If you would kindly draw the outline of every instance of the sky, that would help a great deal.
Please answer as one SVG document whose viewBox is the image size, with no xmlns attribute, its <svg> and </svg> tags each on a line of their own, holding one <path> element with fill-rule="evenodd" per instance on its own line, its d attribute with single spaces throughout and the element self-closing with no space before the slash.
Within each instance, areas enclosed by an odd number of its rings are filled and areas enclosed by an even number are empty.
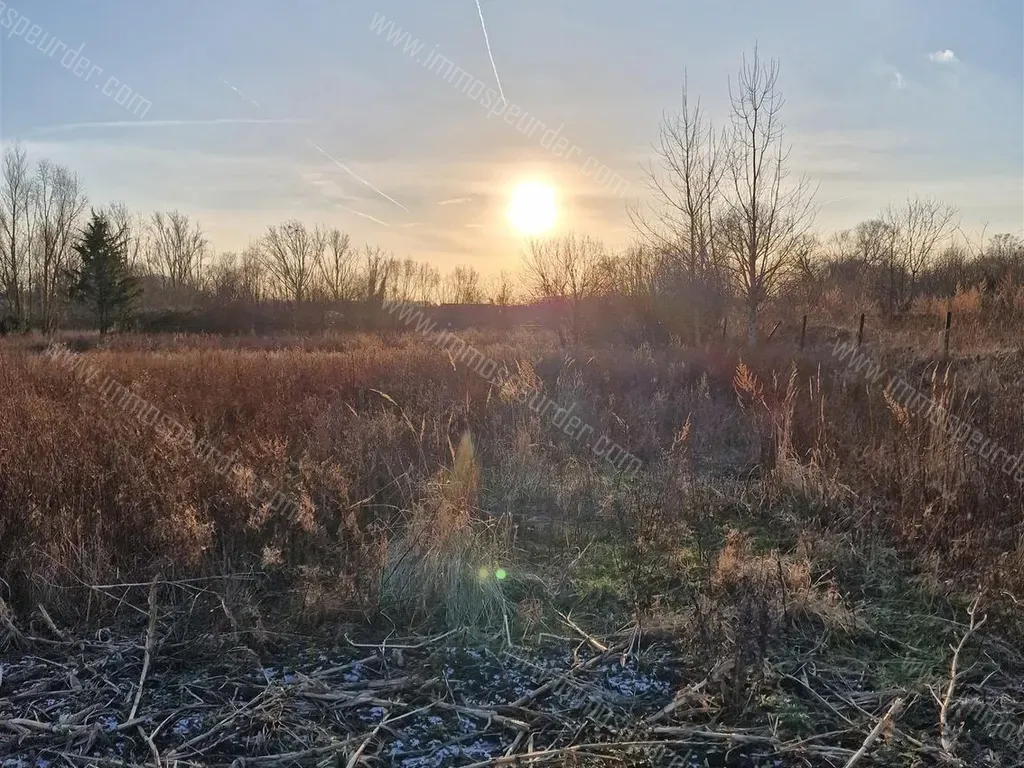
<svg viewBox="0 0 1024 768">
<path fill-rule="evenodd" d="M 558 231 L 576 230 L 624 247 L 634 236 L 626 208 L 650 202 L 644 174 L 664 111 L 678 110 L 683 77 L 715 121 L 725 122 L 730 80 L 756 44 L 762 57 L 778 59 L 792 172 L 817 184 L 817 229 L 846 228 L 911 195 L 933 196 L 959 206 L 965 230 L 1024 234 L 1024 4 L 1019 0 L 860 0 L 855 3 L 809 0 L 685 2 L 670 0 L 479 0 L 382 0 L 378 2 L 234 0 L 107 0 L 87 4 L 62 0 L 0 1 L 0 142 L 21 142 L 33 159 L 47 157 L 79 173 L 93 205 L 122 200 L 139 212 L 180 209 L 200 221 L 217 251 L 239 251 L 271 225 L 293 218 L 347 230 L 355 242 L 379 245 L 400 256 L 429 260 L 441 268 L 467 263 L 486 273 L 515 268 L 525 240 L 505 216 L 511 190 L 521 181 L 540 181 L 554 187 L 559 207 Z M 437 53 L 471 76 L 460 88 L 437 72 Z M 484 101 L 531 116 L 521 132 Z"/>
</svg>

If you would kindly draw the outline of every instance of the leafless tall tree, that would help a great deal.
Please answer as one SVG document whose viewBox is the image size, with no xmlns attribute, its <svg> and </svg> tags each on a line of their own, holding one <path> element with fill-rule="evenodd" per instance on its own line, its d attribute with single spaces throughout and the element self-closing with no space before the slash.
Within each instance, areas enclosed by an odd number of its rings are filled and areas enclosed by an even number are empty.
<svg viewBox="0 0 1024 768">
<path fill-rule="evenodd" d="M 439 299 L 442 288 L 442 279 L 439 270 L 428 263 L 407 258 L 394 264 L 388 291 L 388 296 L 396 301 L 433 303 Z"/>
<path fill-rule="evenodd" d="M 0 285 L 6 294 L 11 312 L 19 323 L 27 321 L 27 309 L 25 305 L 29 267 L 31 192 L 33 181 L 30 175 L 26 152 L 19 144 L 4 149 L 0 174 Z"/>
<path fill-rule="evenodd" d="M 262 264 L 277 293 L 298 304 L 308 300 L 313 289 L 327 240 L 327 233 L 319 227 L 310 229 L 300 221 L 290 220 L 279 226 L 270 226 L 260 245 Z"/>
<path fill-rule="evenodd" d="M 899 206 L 889 205 L 882 215 L 881 220 L 887 228 L 891 239 L 888 251 L 888 282 L 887 309 L 890 316 L 905 310 L 913 296 L 920 275 L 935 253 L 938 245 L 953 235 L 959 225 L 957 208 L 934 199 L 914 198 Z"/>
<path fill-rule="evenodd" d="M 204 289 L 219 302 L 231 302 L 255 304 L 259 302 L 262 296 L 261 271 L 259 265 L 259 254 L 250 246 L 240 255 L 232 252 L 224 253 L 213 259 L 207 269 Z"/>
<path fill-rule="evenodd" d="M 363 249 L 363 266 L 362 277 L 363 289 L 360 293 L 360 298 L 367 301 L 379 303 L 388 297 L 389 284 L 399 262 L 383 249 L 376 246 L 365 245 Z"/>
<path fill-rule="evenodd" d="M 126 249 L 126 263 L 131 274 L 140 278 L 145 268 L 145 259 L 149 234 L 148 222 L 143 215 L 132 212 L 124 202 L 116 201 L 107 206 L 107 212 L 109 220 L 116 230 L 122 233 Z"/>
<path fill-rule="evenodd" d="M 44 332 L 49 333 L 56 329 L 64 307 L 69 273 L 74 255 L 73 247 L 87 202 L 78 177 L 67 169 L 44 159 L 38 164 L 31 196 L 33 213 L 32 226 L 34 244 L 32 263 L 34 311 L 35 320 Z"/>
<path fill-rule="evenodd" d="M 577 342 L 581 336 L 583 304 L 588 300 L 601 294 L 608 289 L 605 248 L 601 242 L 586 236 L 581 237 L 570 233 L 558 238 L 530 241 L 523 257 L 525 282 L 532 297 L 537 299 L 550 298 L 560 300 L 566 304 L 570 332 Z"/>
<path fill-rule="evenodd" d="M 778 87 L 778 61 L 762 62 L 756 49 L 751 60 L 745 58 L 735 85 L 730 84 L 732 115 L 729 143 L 729 160 L 726 173 L 728 214 L 724 219 L 723 241 L 729 253 L 732 271 L 746 306 L 748 343 L 756 346 L 759 313 L 792 267 L 803 237 L 813 223 L 813 191 L 805 178 L 790 182 L 788 167 L 789 149 L 783 146 L 784 134 L 781 112 L 784 102 Z"/>
<path fill-rule="evenodd" d="M 157 212 L 153 214 L 149 224 L 148 258 L 151 269 L 162 277 L 165 287 L 174 290 L 200 287 L 204 262 L 207 255 L 208 241 L 199 224 L 190 220 L 187 214 L 176 210 L 168 213 Z"/>
<path fill-rule="evenodd" d="M 240 255 L 238 266 L 240 277 L 240 294 L 242 299 L 254 303 L 258 303 L 264 300 L 266 290 L 267 276 L 263 265 L 263 261 L 258 244 L 249 244 Z"/>
<path fill-rule="evenodd" d="M 486 296 L 488 302 L 499 307 L 507 307 L 517 300 L 517 291 L 511 275 L 507 272 L 503 270 L 489 281 L 486 290 Z"/>
<path fill-rule="evenodd" d="M 892 225 L 881 219 L 871 219 L 858 224 L 853 232 L 853 255 L 861 264 L 877 267 L 884 266 L 889 262 L 894 245 L 896 230 Z"/>
<path fill-rule="evenodd" d="M 452 304 L 475 304 L 484 302 L 484 291 L 480 274 L 471 266 L 466 267 L 456 267 L 445 275 L 442 286 L 442 302 Z"/>
<path fill-rule="evenodd" d="M 897 301 L 896 297 L 904 293 L 906 273 L 898 263 L 896 252 L 896 243 L 897 231 L 891 224 L 880 218 L 875 218 L 859 223 L 850 234 L 848 240 L 850 266 L 857 271 L 856 278 L 874 297 L 878 302 L 880 307 L 891 313 L 891 308 Z"/>
<path fill-rule="evenodd" d="M 664 114 L 655 151 L 658 157 L 657 168 L 652 165 L 647 170 L 648 185 L 654 201 L 650 213 L 639 207 L 630 209 L 631 221 L 648 248 L 647 255 L 657 253 L 665 258 L 660 268 L 673 274 L 674 291 L 692 333 L 698 341 L 703 326 L 720 311 L 726 290 L 724 275 L 716 245 L 715 225 L 721 204 L 721 183 L 726 167 L 726 136 L 716 137 L 715 129 L 705 114 L 698 99 L 692 100 L 685 78 L 679 112 Z"/>
<path fill-rule="evenodd" d="M 357 289 L 356 282 L 356 255 L 351 246 L 349 235 L 335 228 L 326 233 L 326 239 L 322 257 L 318 263 L 318 277 L 326 296 L 333 301 L 340 301 L 354 298 Z"/>
<path fill-rule="evenodd" d="M 238 287 L 239 281 L 237 261 L 237 255 L 232 252 L 227 252 L 216 255 L 211 259 L 206 271 L 205 289 L 217 302 L 232 302 L 237 301 L 239 292 Z"/>
<path fill-rule="evenodd" d="M 426 262 L 419 262 L 416 270 L 414 295 L 417 300 L 427 303 L 436 303 L 439 299 L 438 295 L 440 290 L 441 280 L 440 270 Z"/>
<path fill-rule="evenodd" d="M 400 302 L 411 302 L 416 300 L 416 280 L 420 262 L 407 258 L 398 262 L 395 268 L 394 278 L 389 291 L 391 298 Z"/>
<path fill-rule="evenodd" d="M 668 254 L 643 242 L 639 242 L 630 246 L 620 255 L 615 264 L 614 289 L 622 314 L 620 318 L 627 333 L 637 341 L 651 341 L 679 329 L 670 320 L 675 313 L 670 312 L 670 306 L 678 304 L 680 297 L 685 295 L 688 286 L 679 284 L 674 278 L 684 276 L 675 254 Z M 687 326 L 691 329 L 695 321 L 694 313 L 685 308 L 682 316 Z"/>
<path fill-rule="evenodd" d="M 638 208 L 629 211 L 636 228 L 645 241 L 655 249 L 673 254 L 686 274 L 698 278 L 713 259 L 714 243 L 714 215 L 725 166 L 722 139 L 716 138 L 714 128 L 706 116 L 698 98 L 691 104 L 688 86 L 684 80 L 680 112 L 663 114 L 658 143 L 655 147 L 659 167 L 649 166 L 647 170 L 648 185 L 653 194 L 656 208 L 653 217 Z"/>
</svg>

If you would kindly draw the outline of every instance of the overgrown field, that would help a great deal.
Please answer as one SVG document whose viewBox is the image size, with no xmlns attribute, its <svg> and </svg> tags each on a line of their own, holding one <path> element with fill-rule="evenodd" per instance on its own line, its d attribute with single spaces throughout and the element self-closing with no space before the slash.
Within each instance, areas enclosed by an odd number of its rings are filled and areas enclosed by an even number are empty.
<svg viewBox="0 0 1024 768">
<path fill-rule="evenodd" d="M 499 381 L 423 337 L 355 335 L 313 340 L 137 336 L 64 338 L 59 348 L 33 336 L 0 341 L 0 669 L 0 759 L 86 763 L 98 754 L 118 765 L 174 758 L 181 765 L 229 764 L 238 755 L 269 765 L 344 764 L 397 765 L 500 765 L 497 755 L 535 753 L 541 764 L 749 765 L 748 758 L 798 765 L 843 765 L 869 739 L 858 765 L 1023 765 L 1024 724 L 1024 495 L 1007 458 L 1021 451 L 1024 355 L 1011 348 L 934 363 L 926 352 L 870 346 L 850 352 L 824 333 L 800 354 L 789 344 L 762 349 L 561 347 L 554 335 L 468 332 L 462 340 L 505 372 Z M 487 723 L 471 750 L 445 725 L 461 707 Z M 586 696 L 608 703 L 607 711 L 551 704 L 578 677 Z M 502 677 L 525 659 L 536 667 L 533 689 Z M 329 671 L 364 656 L 367 684 Z M 605 456 L 611 444 L 637 458 L 628 471 Z M 342 701 L 387 713 L 336 715 Z M 415 750 L 402 729 L 427 726 Z M 607 680 L 644 678 L 644 692 Z M 868 734 L 890 709 L 892 718 L 874 739 Z M 402 727 L 379 726 L 384 718 L 409 717 Z M 103 675 L 120 693 L 102 694 Z"/>
</svg>

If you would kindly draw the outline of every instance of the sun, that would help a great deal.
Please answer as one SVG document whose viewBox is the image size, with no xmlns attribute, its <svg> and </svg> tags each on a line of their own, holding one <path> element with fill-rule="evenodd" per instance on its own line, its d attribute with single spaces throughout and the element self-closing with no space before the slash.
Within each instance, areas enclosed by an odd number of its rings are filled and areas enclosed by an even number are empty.
<svg viewBox="0 0 1024 768">
<path fill-rule="evenodd" d="M 558 214 L 554 189 L 547 184 L 540 182 L 522 182 L 512 192 L 508 212 L 509 220 L 518 232 L 524 235 L 539 235 L 550 231 L 554 225 Z"/>
</svg>

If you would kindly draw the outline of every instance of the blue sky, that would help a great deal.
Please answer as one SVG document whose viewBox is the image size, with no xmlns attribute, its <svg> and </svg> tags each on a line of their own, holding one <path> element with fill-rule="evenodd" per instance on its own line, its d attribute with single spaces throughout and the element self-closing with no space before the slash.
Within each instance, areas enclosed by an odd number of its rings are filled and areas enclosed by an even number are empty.
<svg viewBox="0 0 1024 768">
<path fill-rule="evenodd" d="M 9 0 L 0 19 L 25 19 L 89 59 L 96 74 L 77 76 L 26 40 L 27 31 L 0 27 L 0 137 L 79 171 L 95 205 L 121 199 L 138 211 L 181 208 L 201 221 L 218 250 L 238 250 L 272 223 L 293 217 L 340 227 L 363 241 L 446 267 L 467 262 L 486 272 L 513 266 L 522 243 L 503 215 L 510 188 L 519 180 L 542 178 L 558 188 L 562 227 L 591 232 L 618 246 L 631 237 L 625 203 L 645 198 L 642 164 L 651 158 L 662 110 L 676 108 L 685 70 L 691 90 L 717 119 L 727 110 L 728 81 L 756 41 L 763 56 L 779 58 L 793 169 L 819 183 L 817 227 L 825 231 L 854 224 L 909 194 L 933 195 L 960 206 L 965 229 L 1022 232 L 1024 221 L 1024 4 L 1019 0 L 865 0 L 849 3 L 804 0 L 688 2 L 673 0 L 480 0 L 495 61 L 507 101 L 536 116 L 630 184 L 625 200 L 580 172 L 580 162 L 559 159 L 409 56 L 369 28 L 375 14 L 382 14 L 479 80 L 496 87 L 474 0 L 346 2 L 335 0 L 208 0 L 71 2 L 67 0 Z M 124 85 L 152 103 L 141 121 L 101 90 Z"/>
</svg>

